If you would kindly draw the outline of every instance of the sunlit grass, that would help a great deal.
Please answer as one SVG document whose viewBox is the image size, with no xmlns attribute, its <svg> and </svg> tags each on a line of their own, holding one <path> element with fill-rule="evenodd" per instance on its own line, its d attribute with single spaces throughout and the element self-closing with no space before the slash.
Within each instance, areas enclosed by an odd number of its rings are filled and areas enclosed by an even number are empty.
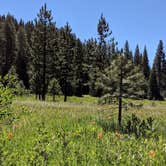
<svg viewBox="0 0 166 166">
<path fill-rule="evenodd" d="M 162 136 L 165 128 L 165 118 L 166 112 L 165 110 L 166 102 L 156 102 L 155 106 L 151 105 L 151 101 L 131 101 L 138 103 L 142 102 L 144 104 L 143 108 L 137 109 L 131 108 L 123 111 L 124 117 L 135 113 L 142 118 L 145 118 L 151 116 L 155 118 L 159 123 L 158 139 L 152 137 L 147 139 L 143 138 L 136 139 L 134 136 L 121 133 L 118 131 L 114 132 L 110 130 L 105 132 L 101 126 L 96 122 L 100 119 L 106 120 L 108 121 L 117 120 L 117 116 L 118 110 L 116 105 L 97 105 L 97 99 L 89 96 L 85 96 L 81 98 L 73 97 L 69 97 L 68 102 L 64 103 L 61 96 L 58 101 L 54 102 L 51 101 L 51 97 L 47 98 L 46 102 L 35 100 L 35 96 L 24 96 L 22 97 L 17 97 L 12 106 L 15 118 L 12 124 L 7 124 L 2 121 L 1 126 L 0 150 L 1 154 L 0 159 L 2 165 L 72 165 L 123 165 L 127 166 L 144 165 L 164 165 L 166 161 L 166 138 Z"/>
</svg>

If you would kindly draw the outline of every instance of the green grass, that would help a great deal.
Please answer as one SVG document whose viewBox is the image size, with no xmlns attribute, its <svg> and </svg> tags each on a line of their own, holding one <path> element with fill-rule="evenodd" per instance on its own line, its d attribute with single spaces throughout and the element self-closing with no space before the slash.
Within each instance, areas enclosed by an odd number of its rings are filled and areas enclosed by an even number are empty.
<svg viewBox="0 0 166 166">
<path fill-rule="evenodd" d="M 96 122 L 99 120 L 113 121 L 117 116 L 117 106 L 107 105 L 98 105 L 97 102 L 98 99 L 90 96 L 85 96 L 81 98 L 73 97 L 68 97 L 69 101 L 67 103 L 63 103 L 63 97 L 57 98 L 58 102 L 52 102 L 50 97 L 48 97 L 46 102 L 36 101 L 33 96 L 25 97 L 17 97 L 12 106 L 14 113 L 14 120 L 11 125 L 7 120 L 1 121 L 0 128 L 0 165 L 5 166 L 16 165 L 20 166 L 33 165 L 37 165 L 41 166 L 48 165 L 55 165 L 59 166 L 64 165 L 81 166 L 79 165 L 92 166 L 97 165 L 101 166 L 106 165 L 137 166 L 135 165 L 146 166 L 162 166 L 166 165 L 166 138 L 164 135 L 166 124 L 166 102 L 156 102 L 154 107 L 150 101 L 132 101 L 137 103 L 142 102 L 145 106 L 140 109 L 130 109 L 127 111 L 123 111 L 123 115 L 126 116 L 135 113 L 142 118 L 145 118 L 151 116 L 155 118 L 158 123 L 158 138 L 153 137 L 149 138 L 142 138 L 136 139 L 133 135 L 121 134 L 107 130 L 106 133 L 101 126 Z"/>
</svg>

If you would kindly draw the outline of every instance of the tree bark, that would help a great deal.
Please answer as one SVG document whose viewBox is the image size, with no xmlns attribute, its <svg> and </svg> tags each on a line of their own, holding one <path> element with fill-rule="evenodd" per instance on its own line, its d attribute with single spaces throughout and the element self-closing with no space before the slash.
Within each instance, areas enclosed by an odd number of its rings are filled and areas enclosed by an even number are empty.
<svg viewBox="0 0 166 166">
<path fill-rule="evenodd" d="M 67 83 L 65 79 L 65 81 L 64 94 L 64 102 L 68 101 L 67 100 Z"/>
</svg>

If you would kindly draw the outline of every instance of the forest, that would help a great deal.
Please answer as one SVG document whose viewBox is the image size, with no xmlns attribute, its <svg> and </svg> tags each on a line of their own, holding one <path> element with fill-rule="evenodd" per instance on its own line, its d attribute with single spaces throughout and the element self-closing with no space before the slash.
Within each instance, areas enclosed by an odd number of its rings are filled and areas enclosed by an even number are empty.
<svg viewBox="0 0 166 166">
<path fill-rule="evenodd" d="M 118 76 L 114 75 L 113 72 L 118 73 L 122 67 L 122 76 L 124 80 L 122 91 L 123 95 L 141 99 L 149 99 L 162 100 L 166 95 L 166 60 L 165 55 L 164 44 L 161 39 L 156 47 L 156 53 L 152 67 L 149 65 L 148 52 L 145 45 L 143 53 L 140 52 L 138 44 L 134 53 L 130 50 L 128 41 L 126 41 L 124 48 L 118 48 L 117 43 L 114 39 L 109 25 L 103 15 L 101 15 L 96 28 L 98 33 L 98 38 L 92 38 L 83 42 L 73 33 L 68 22 L 64 27 L 57 28 L 52 16 L 51 11 L 46 8 L 45 4 L 41 9 L 34 21 L 25 22 L 22 20 L 18 21 L 11 14 L 5 15 L 0 17 L 0 73 L 2 80 L 7 74 L 11 73 L 17 77 L 19 83 L 24 88 L 35 94 L 38 99 L 45 100 L 46 93 L 56 94 L 63 93 L 65 102 L 67 100 L 67 96 L 75 95 L 80 97 L 86 94 L 99 97 L 107 93 L 116 95 L 117 90 Z"/>
<path fill-rule="evenodd" d="M 48 9 L 45 3 L 40 9 L 36 17 L 31 21 L 17 20 L 12 14 L 0 15 L 0 136 L 0 165 L 93 165 L 155 165 L 164 165 L 166 162 L 166 150 L 165 119 L 166 77 L 166 58 L 163 40 L 158 41 L 154 58 L 153 64 L 149 64 L 149 57 L 146 45 L 145 45 L 142 53 L 137 43 L 135 50 L 131 50 L 127 39 L 123 48 L 119 48 L 118 43 L 113 35 L 110 25 L 102 13 L 96 25 L 97 38 L 93 37 L 87 40 L 83 41 L 72 31 L 72 28 L 68 22 L 62 27 L 57 27 L 52 15 L 52 11 Z M 124 155 L 129 152 L 128 156 Z"/>
</svg>

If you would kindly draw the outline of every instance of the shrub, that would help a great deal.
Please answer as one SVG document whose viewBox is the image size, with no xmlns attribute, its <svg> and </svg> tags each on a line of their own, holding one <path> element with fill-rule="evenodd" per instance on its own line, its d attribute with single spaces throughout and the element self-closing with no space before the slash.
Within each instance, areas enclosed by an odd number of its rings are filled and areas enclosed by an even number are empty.
<svg viewBox="0 0 166 166">
<path fill-rule="evenodd" d="M 55 95 L 61 95 L 62 94 L 61 87 L 56 79 L 52 79 L 49 84 L 48 88 L 48 92 L 53 96 L 53 101 L 55 101 Z"/>
<path fill-rule="evenodd" d="M 10 88 L 10 90 L 11 90 L 13 94 L 17 95 L 21 95 L 29 93 L 28 92 L 25 88 L 25 87 L 22 81 L 19 81 L 19 80 L 16 75 L 11 74 L 7 74 L 5 77 L 1 78 L 0 79 L 0 83 L 4 85 L 3 86 Z"/>
<path fill-rule="evenodd" d="M 105 119 L 101 119 L 97 120 L 97 124 L 102 127 L 102 128 L 105 132 L 112 131 L 119 131 L 125 134 L 130 134 L 128 135 L 134 134 L 136 138 L 144 137 L 148 138 L 155 134 L 156 130 L 156 125 L 155 127 L 154 119 L 151 117 L 146 118 L 148 119 L 141 119 L 137 116 L 135 114 L 131 114 L 133 115 L 124 120 L 121 126 L 120 127 L 114 119 L 110 120 L 112 121 L 109 121 Z"/>
<path fill-rule="evenodd" d="M 11 89 L 8 87 L 4 87 L 0 82 L 0 119 L 2 119 L 8 117 L 10 121 L 12 118 L 13 120 L 12 112 L 10 108 L 10 107 L 12 103 L 13 95 Z"/>
<path fill-rule="evenodd" d="M 138 138 L 139 137 L 148 137 L 153 136 L 151 135 L 155 132 L 154 119 L 151 117 L 149 117 L 146 119 L 141 120 L 139 117 L 134 114 L 132 114 L 132 115 L 126 122 L 126 123 L 123 128 L 123 131 L 129 134 L 133 134 L 132 133 Z"/>
<path fill-rule="evenodd" d="M 105 94 L 105 95 L 99 98 L 98 103 L 99 104 L 117 104 L 117 98 L 116 97 L 109 94 Z"/>
</svg>

